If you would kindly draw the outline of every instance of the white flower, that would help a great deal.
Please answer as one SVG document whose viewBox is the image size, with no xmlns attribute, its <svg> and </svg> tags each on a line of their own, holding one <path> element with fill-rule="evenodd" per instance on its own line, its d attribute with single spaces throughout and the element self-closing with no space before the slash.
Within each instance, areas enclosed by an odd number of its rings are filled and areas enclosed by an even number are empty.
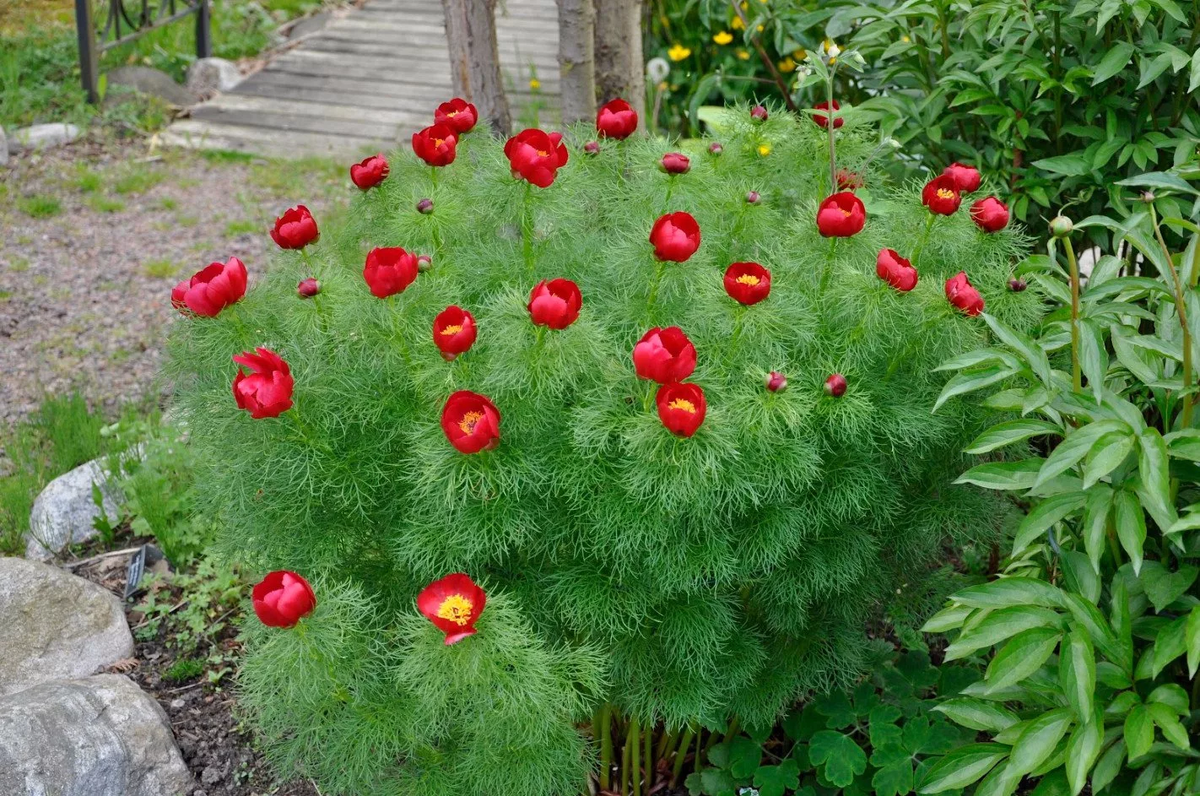
<svg viewBox="0 0 1200 796">
<path fill-rule="evenodd" d="M 670 71 L 670 65 L 664 58 L 658 57 L 654 57 L 648 62 L 646 68 L 650 83 L 657 84 L 666 79 Z"/>
</svg>

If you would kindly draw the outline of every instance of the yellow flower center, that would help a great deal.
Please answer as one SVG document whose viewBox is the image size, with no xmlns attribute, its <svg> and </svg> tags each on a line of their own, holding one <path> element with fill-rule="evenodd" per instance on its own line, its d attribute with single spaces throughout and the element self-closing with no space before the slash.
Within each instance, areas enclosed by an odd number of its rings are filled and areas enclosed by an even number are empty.
<svg viewBox="0 0 1200 796">
<path fill-rule="evenodd" d="M 442 329 L 441 334 L 445 336 L 450 336 L 455 335 L 462 331 L 463 328 L 462 325 L 448 325 Z"/>
<path fill-rule="evenodd" d="M 540 150 L 536 150 L 537 154 L 541 157 L 545 158 L 550 156 L 550 153 L 546 151 Z"/>
<path fill-rule="evenodd" d="M 460 594 L 453 594 L 442 603 L 437 612 L 437 617 L 451 621 L 460 626 L 465 626 L 469 623 L 473 609 L 473 602 Z"/>
<path fill-rule="evenodd" d="M 459 423 L 460 428 L 464 434 L 472 434 L 477 424 L 484 416 L 483 412 L 473 411 L 465 413 Z"/>
<path fill-rule="evenodd" d="M 445 114 L 445 115 L 450 118 L 455 117 L 458 113 L 458 111 L 451 111 Z"/>
<path fill-rule="evenodd" d="M 852 211 L 843 208 L 839 208 L 844 216 L 845 217 L 849 217 L 852 215 Z"/>
<path fill-rule="evenodd" d="M 433 141 L 435 148 L 440 148 L 444 143 L 444 139 L 436 138 Z"/>
<path fill-rule="evenodd" d="M 736 278 L 735 282 L 750 286 L 756 286 L 761 282 L 760 278 L 751 274 L 742 274 Z"/>
<path fill-rule="evenodd" d="M 954 191 L 944 188 L 939 188 L 936 193 L 937 197 L 943 199 L 953 199 L 955 195 Z"/>
<path fill-rule="evenodd" d="M 681 410 L 694 414 L 696 413 L 696 408 L 694 403 L 685 399 L 678 398 L 671 401 L 667 406 L 672 409 Z"/>
</svg>

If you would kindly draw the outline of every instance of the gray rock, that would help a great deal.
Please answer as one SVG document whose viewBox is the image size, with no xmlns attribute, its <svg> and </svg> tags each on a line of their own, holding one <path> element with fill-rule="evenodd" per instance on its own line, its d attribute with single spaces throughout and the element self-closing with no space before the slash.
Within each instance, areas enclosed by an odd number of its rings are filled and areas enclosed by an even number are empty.
<svg viewBox="0 0 1200 796">
<path fill-rule="evenodd" d="M 9 153 L 16 154 L 29 150 L 39 150 L 59 146 L 76 140 L 80 134 L 79 128 L 75 124 L 57 123 L 49 123 L 30 126 L 13 131 L 7 142 L 7 149 Z"/>
<path fill-rule="evenodd" d="M 47 561 L 70 544 L 81 542 L 95 535 L 94 520 L 103 512 L 106 517 L 115 522 L 119 515 L 122 496 L 118 487 L 113 483 L 100 460 L 93 460 L 51 481 L 36 498 L 32 508 L 26 540 L 26 558 Z M 93 492 L 93 485 L 99 486 L 102 498 L 101 506 L 97 506 Z"/>
<path fill-rule="evenodd" d="M 8 164 L 9 154 L 7 140 L 4 128 L 0 125 L 0 166 L 4 166 Z"/>
<path fill-rule="evenodd" d="M 104 588 L 53 566 L 17 558 L 0 558 L 0 697 L 18 692 L 45 681 L 91 675 L 100 668 L 133 656 L 134 644 L 120 600 Z"/>
<path fill-rule="evenodd" d="M 235 63 L 222 58 L 210 57 L 196 60 L 188 69 L 186 86 L 188 91 L 196 97 L 207 97 L 217 92 L 226 92 L 232 90 L 244 79 Z"/>
<path fill-rule="evenodd" d="M 0 699 L 0 793 L 12 796 L 180 796 L 192 792 L 194 784 L 177 748 L 161 706 L 122 675 L 101 675 L 79 680 L 51 681 Z"/>
<path fill-rule="evenodd" d="M 146 95 L 155 96 L 176 106 L 187 106 L 196 102 L 196 96 L 179 84 L 168 74 L 160 70 L 144 66 L 121 66 L 106 73 L 109 87 L 119 86 L 135 90 Z"/>
<path fill-rule="evenodd" d="M 326 12 L 321 12 L 302 19 L 295 23 L 288 31 L 288 38 L 294 40 L 311 34 L 319 31 L 328 25 L 331 20 L 330 14 Z"/>
</svg>

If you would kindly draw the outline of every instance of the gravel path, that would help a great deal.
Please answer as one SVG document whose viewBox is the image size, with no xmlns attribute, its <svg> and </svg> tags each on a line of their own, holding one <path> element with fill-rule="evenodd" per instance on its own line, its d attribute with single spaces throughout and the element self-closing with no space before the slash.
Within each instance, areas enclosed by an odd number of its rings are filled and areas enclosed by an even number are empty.
<svg viewBox="0 0 1200 796">
<path fill-rule="evenodd" d="M 266 231 L 276 215 L 291 204 L 306 202 L 319 216 L 349 197 L 343 165 L 320 161 L 287 163 L 155 148 L 146 139 L 122 143 L 92 140 L 33 156 L 15 158 L 0 174 L 0 384 L 0 424 L 11 424 L 35 411 L 43 394 L 79 390 L 109 413 L 132 401 L 159 399 L 167 387 L 157 378 L 165 326 L 174 317 L 168 297 L 173 284 L 213 261 L 237 255 L 252 269 L 265 260 L 273 245 Z"/>
</svg>

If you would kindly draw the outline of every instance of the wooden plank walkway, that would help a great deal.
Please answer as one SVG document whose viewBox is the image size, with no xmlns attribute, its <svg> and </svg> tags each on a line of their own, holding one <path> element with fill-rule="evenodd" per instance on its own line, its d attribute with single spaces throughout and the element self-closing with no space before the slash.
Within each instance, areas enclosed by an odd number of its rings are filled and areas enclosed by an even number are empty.
<svg viewBox="0 0 1200 796">
<path fill-rule="evenodd" d="M 276 157 L 331 156 L 346 160 L 405 141 L 417 130 L 432 123 L 434 107 L 453 95 L 441 3 L 436 0 L 370 0 L 280 54 L 230 92 L 193 107 L 190 117 L 171 124 L 162 136 L 165 143 L 192 147 L 235 150 Z M 497 6 L 497 38 L 505 80 L 516 121 L 537 101 L 540 122 L 547 125 L 557 118 L 559 79 L 557 56 L 557 13 L 555 0 L 508 0 Z M 535 74 L 541 85 L 535 96 L 528 83 Z"/>
</svg>

